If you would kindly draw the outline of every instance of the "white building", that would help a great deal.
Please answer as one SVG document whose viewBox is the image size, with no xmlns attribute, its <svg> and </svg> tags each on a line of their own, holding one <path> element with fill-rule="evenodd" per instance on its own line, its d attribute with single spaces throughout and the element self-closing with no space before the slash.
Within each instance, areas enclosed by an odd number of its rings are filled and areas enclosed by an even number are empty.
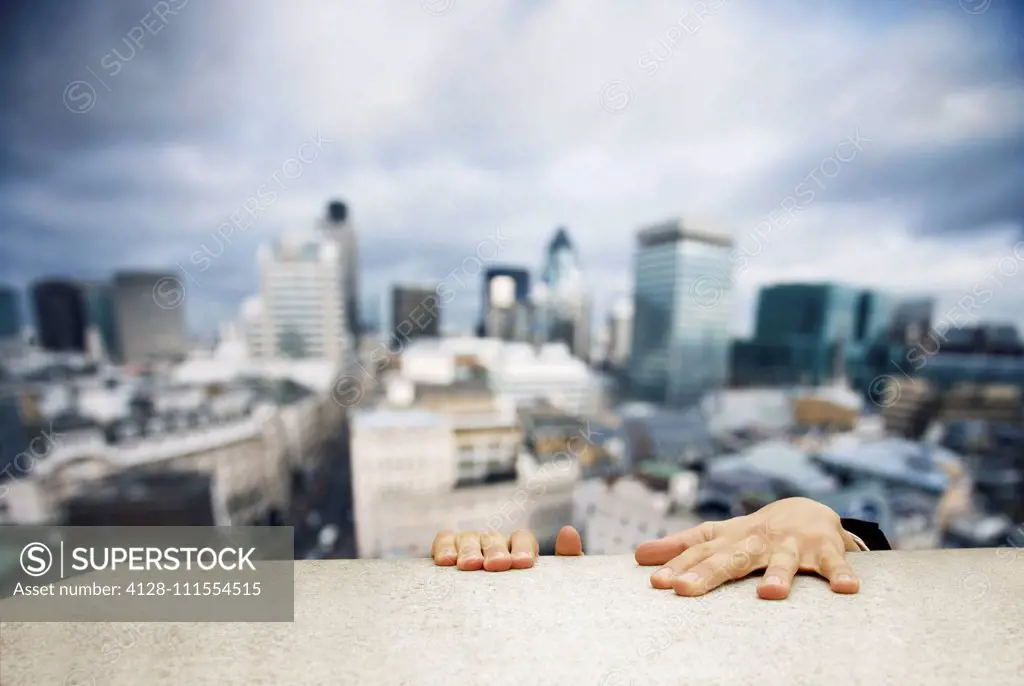
<svg viewBox="0 0 1024 686">
<path fill-rule="evenodd" d="M 404 350 L 401 357 L 401 376 L 410 382 L 444 385 L 453 383 L 456 379 L 457 373 L 456 356 L 454 352 L 442 344 L 437 344 L 437 338 L 422 343 L 418 341 Z"/>
<path fill-rule="evenodd" d="M 462 368 L 469 362 L 486 371 L 490 389 L 496 396 L 503 396 L 518 404 L 543 400 L 568 413 L 581 416 L 597 413 L 602 409 L 607 392 L 607 383 L 579 358 L 573 357 L 564 343 L 551 343 L 538 347 L 527 343 L 475 338 L 447 338 L 414 341 L 403 350 L 401 357 L 401 376 L 413 383 L 450 384 L 456 381 Z"/>
<path fill-rule="evenodd" d="M 359 557 L 377 557 L 383 555 L 389 539 L 387 532 L 394 513 L 382 509 L 381 502 L 386 496 L 396 494 L 430 493 L 440 495 L 451 491 L 456 481 L 456 449 L 453 430 L 447 417 L 441 413 L 412 410 L 358 410 L 351 416 L 351 468 L 355 526 Z"/>
<path fill-rule="evenodd" d="M 417 410 L 380 409 L 355 411 L 351 419 L 351 460 L 356 536 L 359 557 L 428 556 L 434 535 L 440 530 L 493 529 L 508 534 L 525 527 L 535 532 L 541 540 L 552 537 L 570 519 L 572 486 L 579 477 L 579 465 L 574 459 L 539 464 L 529 455 L 519 455 L 515 462 L 515 478 L 502 483 L 459 485 L 461 479 L 472 474 L 477 458 L 491 450 L 504 451 L 502 442 L 493 447 L 489 444 L 476 451 L 472 443 L 474 433 L 481 431 L 495 437 L 509 424 L 498 412 L 486 416 Z"/>
<path fill-rule="evenodd" d="M 670 479 L 669 492 L 654 491 L 639 481 L 631 478 L 622 478 L 609 485 L 604 479 L 591 479 L 577 484 L 573 493 L 573 523 L 581 530 L 585 552 L 589 554 L 631 554 L 639 544 L 699 525 L 701 520 L 688 512 L 696 502 L 698 478 L 694 472 L 681 471 Z"/>
<path fill-rule="evenodd" d="M 585 362 L 571 355 L 566 345 L 561 343 L 547 344 L 538 349 L 526 344 L 513 343 L 505 345 L 501 355 L 492 360 L 488 371 L 492 390 L 497 394 L 506 396 L 518 403 L 545 400 L 565 412 L 580 416 L 594 414 L 602 409 L 602 383 Z"/>
<path fill-rule="evenodd" d="M 261 246 L 258 255 L 261 289 L 260 299 L 262 315 L 256 328 L 260 333 L 254 350 L 263 358 L 317 358 L 343 362 L 352 348 L 353 337 L 349 329 L 342 244 L 327 237 L 299 234 L 289 234 L 274 244 Z"/>
</svg>

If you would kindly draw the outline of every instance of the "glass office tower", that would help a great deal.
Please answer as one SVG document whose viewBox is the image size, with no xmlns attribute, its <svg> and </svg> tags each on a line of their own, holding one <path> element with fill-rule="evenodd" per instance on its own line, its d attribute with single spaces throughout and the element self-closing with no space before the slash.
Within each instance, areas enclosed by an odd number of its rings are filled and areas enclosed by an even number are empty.
<svg viewBox="0 0 1024 686">
<path fill-rule="evenodd" d="M 709 390 L 725 387 L 728 377 L 732 288 L 730 253 L 732 238 L 722 230 L 698 223 L 681 220 L 673 220 L 640 231 L 637 236 L 634 284 L 634 322 L 629 370 L 630 391 L 636 398 L 678 407 L 694 404 Z"/>
<path fill-rule="evenodd" d="M 16 289 L 5 285 L 0 285 L 0 340 L 7 339 L 17 339 L 21 337 L 22 331 L 20 296 Z"/>
</svg>

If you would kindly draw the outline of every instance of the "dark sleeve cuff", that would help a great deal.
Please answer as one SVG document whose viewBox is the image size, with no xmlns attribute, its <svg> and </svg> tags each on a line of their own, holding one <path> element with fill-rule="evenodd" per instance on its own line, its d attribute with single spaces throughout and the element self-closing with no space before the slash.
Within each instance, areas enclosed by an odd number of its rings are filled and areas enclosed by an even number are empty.
<svg viewBox="0 0 1024 686">
<path fill-rule="evenodd" d="M 856 519 L 842 518 L 841 523 L 844 529 L 850 533 L 860 538 L 871 551 L 882 550 L 891 550 L 891 545 L 881 530 L 876 523 Z"/>
</svg>

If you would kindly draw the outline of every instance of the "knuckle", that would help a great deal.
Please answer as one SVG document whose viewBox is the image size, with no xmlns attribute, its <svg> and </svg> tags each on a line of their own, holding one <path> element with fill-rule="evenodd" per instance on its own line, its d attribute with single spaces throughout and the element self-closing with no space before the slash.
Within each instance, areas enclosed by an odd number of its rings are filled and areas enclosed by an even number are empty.
<svg viewBox="0 0 1024 686">
<path fill-rule="evenodd" d="M 831 548 L 831 538 L 822 533 L 810 533 L 801 536 L 801 542 L 804 546 L 808 546 L 814 549 L 823 550 Z"/>
</svg>

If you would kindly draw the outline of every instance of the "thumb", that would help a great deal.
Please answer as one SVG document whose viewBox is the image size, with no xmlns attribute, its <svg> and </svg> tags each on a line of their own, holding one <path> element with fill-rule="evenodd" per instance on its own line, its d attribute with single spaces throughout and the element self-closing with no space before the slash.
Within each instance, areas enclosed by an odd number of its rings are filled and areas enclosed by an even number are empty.
<svg viewBox="0 0 1024 686">
<path fill-rule="evenodd" d="M 579 556 L 583 555 L 582 544 L 581 538 L 577 530 L 571 526 L 564 526 L 559 532 L 556 538 L 555 547 L 555 554 L 558 556 Z"/>
</svg>

